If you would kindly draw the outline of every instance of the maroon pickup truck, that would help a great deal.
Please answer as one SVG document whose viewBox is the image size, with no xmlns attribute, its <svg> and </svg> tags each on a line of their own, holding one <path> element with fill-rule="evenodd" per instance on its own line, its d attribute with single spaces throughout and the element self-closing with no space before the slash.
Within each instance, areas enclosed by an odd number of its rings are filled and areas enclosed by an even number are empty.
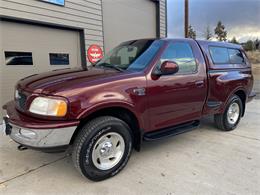
<svg viewBox="0 0 260 195">
<path fill-rule="evenodd" d="M 115 175 L 126 166 L 133 147 L 139 151 L 142 141 L 150 141 L 183 133 L 199 126 L 201 118 L 206 115 L 214 115 L 216 126 L 220 129 L 227 131 L 235 129 L 245 112 L 246 103 L 252 99 L 254 95 L 251 91 L 253 84 L 253 78 L 250 64 L 243 49 L 240 45 L 220 42 L 200 41 L 189 39 L 143 39 L 124 42 L 110 52 L 106 56 L 91 67 L 59 70 L 33 75 L 23 79 L 17 83 L 14 99 L 2 107 L 6 112 L 4 119 L 4 130 L 12 139 L 23 147 L 48 151 L 55 150 L 63 150 L 72 145 L 72 156 L 75 167 L 86 177 L 97 182 Z"/>
</svg>

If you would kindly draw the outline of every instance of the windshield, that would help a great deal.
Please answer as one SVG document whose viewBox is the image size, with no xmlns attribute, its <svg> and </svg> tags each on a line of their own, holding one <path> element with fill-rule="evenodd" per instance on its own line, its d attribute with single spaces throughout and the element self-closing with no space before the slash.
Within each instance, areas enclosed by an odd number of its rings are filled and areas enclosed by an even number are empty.
<svg viewBox="0 0 260 195">
<path fill-rule="evenodd" d="M 158 40 L 138 40 L 134 41 L 124 42 L 117 47 L 112 50 L 103 58 L 98 62 L 97 62 L 95 66 L 100 66 L 109 68 L 113 68 L 120 71 L 129 70 L 141 71 L 142 70 L 146 68 L 146 67 L 156 54 L 160 48 L 163 43 L 162 41 Z"/>
</svg>

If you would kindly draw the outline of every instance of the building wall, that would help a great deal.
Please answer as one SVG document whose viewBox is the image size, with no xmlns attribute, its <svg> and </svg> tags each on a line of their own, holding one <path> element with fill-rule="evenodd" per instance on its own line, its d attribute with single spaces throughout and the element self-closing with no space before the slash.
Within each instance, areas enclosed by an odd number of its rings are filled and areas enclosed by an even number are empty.
<svg viewBox="0 0 260 195">
<path fill-rule="evenodd" d="M 166 0 L 65 0 L 65 6 L 60 6 L 44 2 L 40 0 L 0 0 L 0 18 L 7 18 L 31 21 L 38 23 L 43 23 L 51 25 L 81 29 L 84 31 L 80 31 L 80 37 L 84 39 L 79 41 L 82 46 L 85 42 L 85 50 L 92 44 L 97 44 L 107 51 L 122 41 L 131 39 L 157 37 L 164 37 L 167 35 L 166 30 Z M 14 82 L 18 80 L 26 74 L 31 74 L 31 72 L 25 69 L 10 67 L 3 67 L 3 59 L 0 60 L 0 105 L 1 104 L 13 96 Z M 3 55 L 2 43 L 6 36 L 1 36 L 5 32 L 0 29 L 0 52 L 2 52 L 1 58 Z M 14 32 L 10 36 L 20 35 L 16 37 L 19 41 L 22 33 Z M 46 67 L 44 63 L 39 63 L 46 68 L 44 71 L 54 69 L 51 67 Z M 160 25 L 158 26 L 157 16 L 159 16 Z M 86 51 L 81 51 L 82 55 L 86 55 Z M 5 79 L 5 84 L 3 81 L 4 76 L 9 79 Z M 7 44 L 13 44 L 10 40 Z M 13 68 L 12 72 L 8 70 Z M 7 37 L 11 40 L 12 40 L 11 37 Z M 5 95 L 1 95 L 1 94 L 6 93 Z M 60 41 L 65 39 L 59 39 Z M 36 30 L 33 26 L 32 28 Z M 35 71 L 34 73 L 39 73 Z M 10 90 L 5 89 L 10 88 Z"/>
<path fill-rule="evenodd" d="M 159 27 L 159 37 L 166 37 L 166 19 L 165 6 L 166 0 L 154 1 L 156 0 L 102 0 L 103 14 L 104 40 L 105 47 L 105 51 L 109 50 L 116 46 L 123 41 L 135 39 L 146 38 L 154 38 L 158 36 L 157 28 Z M 157 9 L 159 9 L 159 19 L 160 23 L 158 27 L 157 13 Z"/>
<path fill-rule="evenodd" d="M 101 0 L 65 0 L 65 6 L 60 6 L 48 3 L 38 0 L 0 0 L 0 15 L 5 16 L 26 19 L 44 22 L 51 23 L 58 25 L 62 25 L 80 28 L 84 29 L 86 49 L 90 44 L 98 44 L 103 47 L 104 43 L 103 38 L 102 11 L 101 6 Z"/>
<path fill-rule="evenodd" d="M 143 38 L 156 38 L 156 3 L 150 0 L 103 0 L 103 16 L 104 28 L 105 46 L 105 50 L 107 51 L 113 48 L 119 44 L 124 41 Z"/>
<path fill-rule="evenodd" d="M 157 29 L 156 18 L 144 17 L 145 16 L 153 15 L 155 2 L 159 2 L 159 31 L 160 37 L 167 37 L 166 20 L 166 0 L 65 0 L 65 6 L 60 6 L 48 3 L 38 0 L 0 0 L 0 16 L 5 16 L 23 19 L 27 19 L 37 21 L 80 28 L 84 29 L 85 41 L 85 48 L 92 44 L 98 44 L 103 48 L 106 44 L 106 49 L 110 49 L 118 43 L 118 40 L 125 40 L 133 38 L 154 37 L 154 31 L 151 31 L 151 28 Z M 136 27 L 141 24 L 138 28 L 127 34 L 128 26 L 132 26 L 134 22 Z M 123 32 L 118 34 L 117 28 Z M 103 26 L 105 30 L 105 35 L 104 36 Z M 135 20 L 130 20 L 132 16 Z M 127 25 L 122 25 L 124 23 Z M 149 28 L 144 28 L 149 26 Z"/>
<path fill-rule="evenodd" d="M 156 1 L 148 0 L 65 0 L 65 6 L 61 6 L 55 5 L 38 0 L 0 0 L 0 16 L 5 16 L 49 23 L 52 23 L 56 25 L 62 25 L 84 29 L 85 41 L 86 48 L 92 44 L 99 44 L 102 48 L 106 44 L 106 49 L 111 49 L 115 44 L 113 42 L 114 37 L 119 38 L 115 31 L 114 35 L 110 32 L 114 30 L 113 21 L 110 19 L 117 16 L 119 17 L 115 18 L 123 24 L 122 17 L 132 13 L 129 12 L 133 10 L 140 13 L 143 11 L 148 10 L 153 6 L 154 2 L 159 2 L 159 19 L 160 17 L 159 31 L 160 37 L 167 37 L 166 18 L 166 0 L 160 0 Z M 140 28 L 140 30 L 132 29 L 127 35 L 121 37 L 126 39 L 131 38 L 154 37 L 154 32 Z M 153 26 L 152 22 L 156 22 L 155 18 L 151 19 L 147 18 L 141 21 L 151 22 L 146 26 Z M 138 26 L 138 19 L 133 16 L 134 20 L 133 20 Z M 107 40 L 104 40 L 104 36 L 103 25 L 105 29 L 105 36 Z M 119 26 L 126 31 L 127 26 Z M 148 13 L 143 13 L 143 17 L 148 16 Z M 143 27 L 142 23 L 139 27 Z M 102 17 L 103 12 L 104 12 L 104 16 Z M 102 23 L 104 18 L 104 24 Z"/>
</svg>

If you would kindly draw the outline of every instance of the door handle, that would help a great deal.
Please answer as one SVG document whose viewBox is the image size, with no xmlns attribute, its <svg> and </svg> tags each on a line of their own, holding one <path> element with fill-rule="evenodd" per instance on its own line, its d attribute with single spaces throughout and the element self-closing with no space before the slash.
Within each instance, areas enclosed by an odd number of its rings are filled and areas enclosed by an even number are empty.
<svg viewBox="0 0 260 195">
<path fill-rule="evenodd" d="M 195 85 L 200 88 L 204 86 L 204 81 L 202 80 L 201 81 L 197 81 L 196 80 Z"/>
</svg>

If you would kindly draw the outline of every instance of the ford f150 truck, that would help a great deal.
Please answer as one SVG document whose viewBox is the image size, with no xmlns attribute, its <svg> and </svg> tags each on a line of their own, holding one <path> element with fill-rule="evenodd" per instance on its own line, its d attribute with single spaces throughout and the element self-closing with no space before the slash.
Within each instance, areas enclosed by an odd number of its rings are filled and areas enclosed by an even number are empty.
<svg viewBox="0 0 260 195">
<path fill-rule="evenodd" d="M 220 129 L 227 131 L 235 129 L 245 113 L 246 103 L 252 99 L 254 95 L 251 91 L 253 84 L 253 77 L 250 63 L 244 51 L 240 45 L 221 42 L 199 41 L 188 39 L 143 39 L 124 42 L 110 52 L 93 66 L 86 68 L 64 69 L 40 74 L 36 74 L 20 80 L 17 84 L 14 99 L 2 107 L 6 112 L 4 119 L 4 130 L 13 140 L 24 147 L 48 151 L 53 150 L 63 150 L 70 146 L 72 147 L 72 156 L 74 164 L 81 174 L 94 181 L 99 181 L 113 176 L 125 167 L 130 156 L 132 149 L 140 150 L 140 146 L 143 140 L 149 141 L 176 135 L 190 130 L 198 126 L 202 117 L 206 115 L 214 115 L 216 126 Z"/>
</svg>

